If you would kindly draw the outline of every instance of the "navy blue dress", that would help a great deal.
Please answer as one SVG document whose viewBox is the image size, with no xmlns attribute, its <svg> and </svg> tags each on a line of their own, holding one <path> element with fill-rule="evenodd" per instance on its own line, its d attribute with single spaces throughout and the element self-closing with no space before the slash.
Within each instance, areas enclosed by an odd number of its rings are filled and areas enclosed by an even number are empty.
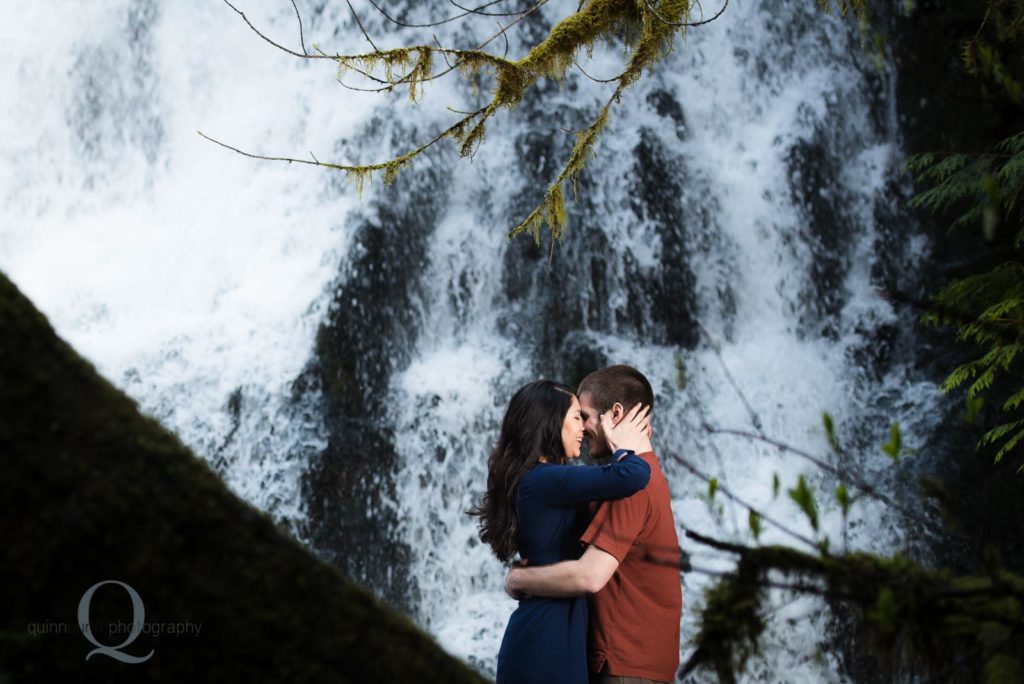
<svg viewBox="0 0 1024 684">
<path fill-rule="evenodd" d="M 520 554 L 532 567 L 580 558 L 581 550 L 579 539 L 589 519 L 588 502 L 626 497 L 645 487 L 650 477 L 650 468 L 644 460 L 630 452 L 620 461 L 615 460 L 624 452 L 618 450 L 610 464 L 603 466 L 574 466 L 539 463 L 521 477 L 517 492 L 518 542 Z M 585 596 L 569 598 L 529 597 L 521 600 L 509 620 L 498 655 L 497 684 L 587 684 L 587 605 Z"/>
</svg>

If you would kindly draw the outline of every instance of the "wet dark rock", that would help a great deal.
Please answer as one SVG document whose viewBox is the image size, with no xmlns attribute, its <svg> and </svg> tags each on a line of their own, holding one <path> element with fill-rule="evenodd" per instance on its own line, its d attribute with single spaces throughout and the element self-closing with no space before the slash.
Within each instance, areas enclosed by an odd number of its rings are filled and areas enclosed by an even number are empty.
<svg viewBox="0 0 1024 684">
<path fill-rule="evenodd" d="M 0 515 L 6 561 L 0 568 L 0 600 L 4 613 L 4 637 L 0 642 L 3 679 L 12 681 L 161 682 L 198 681 L 411 681 L 434 678 L 440 681 L 478 682 L 482 679 L 437 646 L 430 637 L 328 564 L 319 561 L 264 514 L 234 495 L 210 467 L 112 385 L 56 335 L 47 321 L 4 275 L 0 274 L 0 450 L 4 465 L 0 494 L 5 504 Z M 121 654 L 151 658 L 132 665 L 95 652 L 80 628 L 78 609 L 89 587 L 113 580 L 131 586 L 142 606 L 136 611 L 124 586 L 99 585 L 84 609 L 92 637 L 100 644 L 114 646 Z M 128 629 L 111 634 L 111 627 L 131 625 L 133 619 L 146 620 L 134 639 Z"/>
<path fill-rule="evenodd" d="M 635 264 L 626 260 L 627 278 L 631 309 L 643 319 L 634 321 L 638 332 L 642 332 L 644 320 L 649 320 L 658 327 L 646 336 L 651 342 L 695 348 L 699 336 L 693 314 L 697 309 L 694 275 L 690 267 L 692 232 L 688 230 L 690 217 L 685 214 L 682 202 L 684 191 L 681 180 L 684 176 L 680 161 L 667 150 L 664 143 L 647 129 L 642 129 L 639 143 L 634 152 L 634 162 L 631 175 L 633 179 L 630 195 L 633 200 L 633 210 L 639 222 L 653 225 L 661 240 L 660 267 L 654 273 L 644 274 L 636 270 Z M 649 306 L 643 304 L 649 295 Z"/>
<path fill-rule="evenodd" d="M 407 365 L 416 340 L 419 317 L 417 307 L 428 244 L 447 196 L 446 176 L 426 160 L 400 173 L 394 184 L 385 187 L 368 212 L 356 217 L 355 239 L 328 315 L 317 334 L 316 361 L 307 372 L 315 377 L 323 397 L 323 419 L 330 437 L 327 449 L 303 478 L 304 495 L 310 507 L 306 536 L 319 555 L 337 564 L 356 580 L 377 590 L 387 601 L 411 613 L 415 579 L 408 575 L 409 549 L 394 536 L 397 522 L 387 503 L 395 497 L 393 474 L 397 463 L 393 431 L 385 401 L 392 375 Z M 415 135 L 395 132 L 398 139 Z M 378 121 L 378 132 L 386 126 Z"/>
<path fill-rule="evenodd" d="M 843 150 L 834 148 L 834 141 L 823 127 L 819 127 L 811 138 L 798 141 L 790 150 L 788 164 L 794 201 L 801 210 L 802 220 L 797 235 L 799 244 L 812 252 L 806 284 L 800 295 L 802 307 L 799 312 L 797 333 L 806 336 L 822 336 L 837 340 L 839 312 L 848 300 L 844 285 L 850 266 L 850 253 L 857 227 L 847 208 L 852 201 L 839 182 L 843 159 Z"/>
<path fill-rule="evenodd" d="M 647 96 L 647 102 L 652 106 L 659 116 L 670 119 L 674 122 L 676 134 L 681 142 L 685 137 L 686 126 L 685 117 L 682 108 L 675 96 L 670 92 L 664 89 L 659 88 L 651 91 Z"/>
</svg>

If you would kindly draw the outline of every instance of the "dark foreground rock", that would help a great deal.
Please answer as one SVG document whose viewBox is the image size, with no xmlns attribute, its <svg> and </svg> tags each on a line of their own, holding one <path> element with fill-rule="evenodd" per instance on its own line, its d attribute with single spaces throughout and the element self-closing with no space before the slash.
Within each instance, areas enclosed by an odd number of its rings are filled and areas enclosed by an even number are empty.
<svg viewBox="0 0 1024 684">
<path fill-rule="evenodd" d="M 211 469 L 157 422 L 140 414 L 134 402 L 113 387 L 56 335 L 46 320 L 4 275 L 0 274 L 0 496 L 4 561 L 0 567 L 0 681 L 316 681 L 481 681 L 475 673 L 445 652 L 404 617 L 388 609 L 330 565 L 315 559 L 298 543 L 278 530 L 270 518 L 230 493 Z M 79 626 L 84 620 L 89 625 L 92 644 Z M 88 655 L 101 645 L 114 648 Z"/>
</svg>

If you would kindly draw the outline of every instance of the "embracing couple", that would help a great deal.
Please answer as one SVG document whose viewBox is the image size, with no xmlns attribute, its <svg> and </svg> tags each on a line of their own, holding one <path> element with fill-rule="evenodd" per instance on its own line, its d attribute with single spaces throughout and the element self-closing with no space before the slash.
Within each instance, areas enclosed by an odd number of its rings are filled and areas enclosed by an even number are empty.
<svg viewBox="0 0 1024 684">
<path fill-rule="evenodd" d="M 672 682 L 678 665 L 681 598 L 678 565 L 678 541 L 670 505 L 669 491 L 650 442 L 649 413 L 654 401 L 650 382 L 633 367 L 618 364 L 589 374 L 579 385 L 577 397 L 569 387 L 549 381 L 537 381 L 518 389 L 507 407 L 496 446 L 490 454 L 487 491 L 475 514 L 480 516 L 481 538 L 504 563 L 518 553 L 522 560 L 507 574 L 506 589 L 520 603 L 509 620 L 498 656 L 497 683 Z M 607 465 L 570 465 L 580 454 L 584 435 L 588 438 L 592 457 L 611 457 Z"/>
</svg>

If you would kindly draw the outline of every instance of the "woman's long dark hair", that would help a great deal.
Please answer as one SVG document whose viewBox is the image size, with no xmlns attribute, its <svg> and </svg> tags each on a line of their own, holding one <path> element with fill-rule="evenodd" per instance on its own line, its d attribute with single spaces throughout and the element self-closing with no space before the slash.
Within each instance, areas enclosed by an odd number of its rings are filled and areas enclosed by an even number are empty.
<svg viewBox="0 0 1024 684">
<path fill-rule="evenodd" d="M 508 405 L 502 423 L 498 440 L 489 457 L 487 488 L 482 500 L 469 514 L 480 517 L 480 539 L 491 547 L 498 559 L 505 563 L 518 551 L 517 536 L 518 525 L 515 499 L 520 478 L 544 456 L 551 463 L 564 463 L 565 457 L 561 436 L 565 417 L 571 405 L 573 394 L 572 389 L 567 386 L 547 380 L 540 380 L 521 387 L 514 395 Z"/>
</svg>

